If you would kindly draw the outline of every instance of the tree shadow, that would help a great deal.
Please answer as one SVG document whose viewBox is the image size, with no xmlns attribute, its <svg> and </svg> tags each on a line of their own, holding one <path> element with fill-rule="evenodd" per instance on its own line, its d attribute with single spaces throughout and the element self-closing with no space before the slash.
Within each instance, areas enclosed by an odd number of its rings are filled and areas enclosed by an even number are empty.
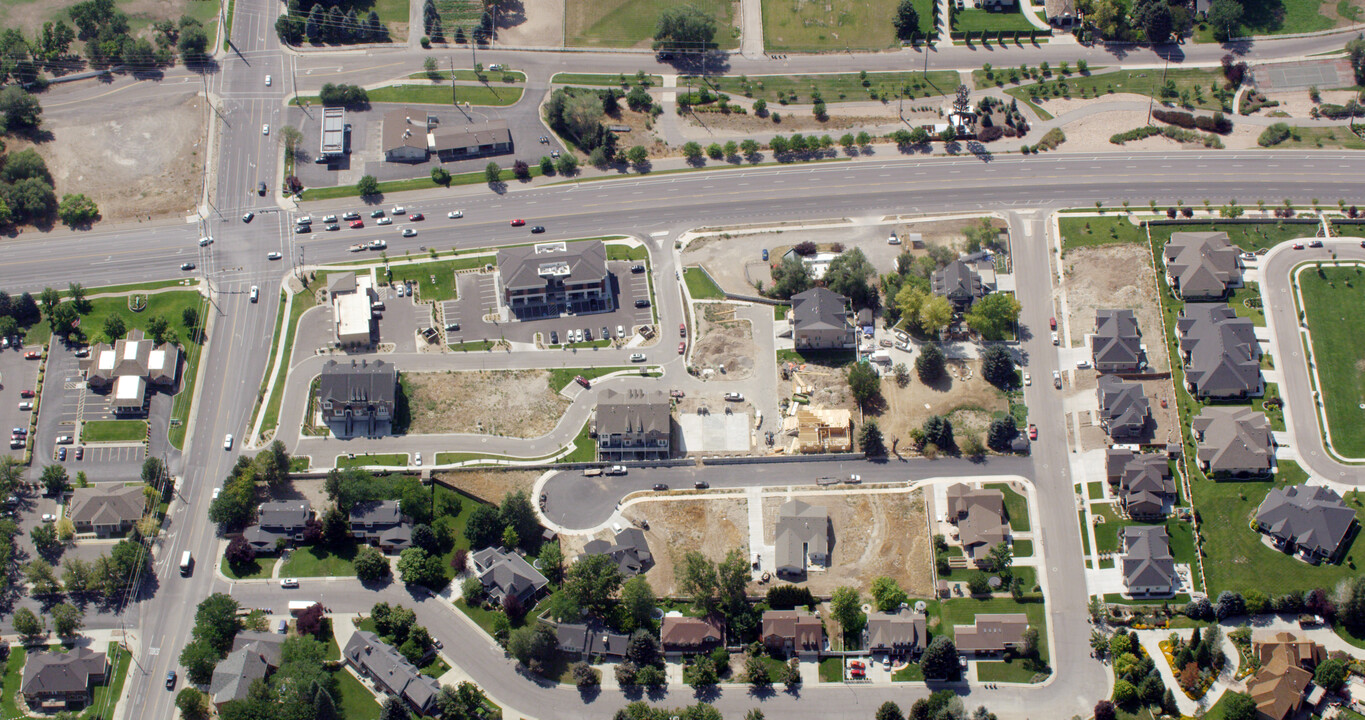
<svg viewBox="0 0 1365 720">
<path fill-rule="evenodd" d="M 503 0 L 498 5 L 498 11 L 495 16 L 495 28 L 513 28 L 526 22 L 526 10 L 522 0 Z"/>
</svg>

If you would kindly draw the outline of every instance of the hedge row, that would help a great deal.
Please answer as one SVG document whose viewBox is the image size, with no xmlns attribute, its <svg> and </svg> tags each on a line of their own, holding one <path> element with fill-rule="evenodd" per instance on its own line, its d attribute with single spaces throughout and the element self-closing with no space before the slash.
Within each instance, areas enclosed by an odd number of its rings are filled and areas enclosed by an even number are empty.
<svg viewBox="0 0 1365 720">
<path fill-rule="evenodd" d="M 1215 113 L 1212 117 L 1204 116 L 1196 116 L 1187 112 L 1160 110 L 1154 110 L 1151 116 L 1160 121 L 1187 129 L 1196 129 L 1223 134 L 1228 134 L 1232 129 L 1232 122 L 1221 113 Z"/>
</svg>

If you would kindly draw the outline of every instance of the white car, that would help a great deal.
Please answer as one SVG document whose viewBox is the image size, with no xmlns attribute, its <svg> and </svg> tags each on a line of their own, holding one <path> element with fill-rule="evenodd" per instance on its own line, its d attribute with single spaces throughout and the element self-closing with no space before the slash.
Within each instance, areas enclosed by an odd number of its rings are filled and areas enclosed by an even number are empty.
<svg viewBox="0 0 1365 720">
<path fill-rule="evenodd" d="M 737 402 L 741 402 L 745 399 L 742 393 L 734 392 L 729 392 L 724 395 L 724 399 L 727 401 Z"/>
<path fill-rule="evenodd" d="M 404 228 L 402 232 L 402 237 L 412 237 L 417 235 L 417 231 L 412 228 Z"/>
<path fill-rule="evenodd" d="M 376 224 L 381 225 L 387 225 L 392 224 L 392 217 L 380 217 L 376 222 Z"/>
<path fill-rule="evenodd" d="M 211 236 L 205 236 L 200 238 L 198 242 L 199 246 L 204 247 L 209 245 L 215 242 Z"/>
<path fill-rule="evenodd" d="M 264 79 L 264 83 L 267 87 L 272 85 L 272 75 L 266 74 Z"/>
<path fill-rule="evenodd" d="M 31 411 L 34 404 L 30 401 L 23 401 L 18 404 L 18 410 L 23 411 Z"/>
<path fill-rule="evenodd" d="M 390 211 L 392 215 L 402 215 L 406 213 L 406 210 L 404 206 L 394 206 Z"/>
<path fill-rule="evenodd" d="M 1028 373 L 1024 373 L 1023 377 L 1023 381 L 1025 386 L 1031 386 L 1031 375 Z"/>
<path fill-rule="evenodd" d="M 369 245 L 370 249 L 377 250 L 384 250 L 387 246 L 387 242 L 381 239 L 372 241 Z"/>
<path fill-rule="evenodd" d="M 281 579 L 280 584 L 281 588 L 299 588 L 299 581 L 295 578 L 284 578 L 286 579 Z"/>
<path fill-rule="evenodd" d="M 53 514 L 44 514 L 40 517 L 42 522 L 54 522 L 57 517 Z"/>
<path fill-rule="evenodd" d="M 461 218 L 465 215 L 462 210 L 456 210 L 448 213 L 447 217 L 451 219 L 457 219 Z"/>
<path fill-rule="evenodd" d="M 422 456 L 420 452 L 415 453 L 414 464 L 416 466 L 422 466 Z"/>
<path fill-rule="evenodd" d="M 277 251 L 268 254 L 267 257 L 270 260 L 278 260 L 282 258 L 282 254 Z"/>
<path fill-rule="evenodd" d="M 254 303 L 258 302 L 259 292 L 258 286 L 253 285 L 250 290 L 250 302 Z"/>
<path fill-rule="evenodd" d="M 212 497 L 213 500 L 217 500 L 221 493 L 222 488 L 218 487 L 213 490 Z"/>
<path fill-rule="evenodd" d="M 269 125 L 267 124 L 263 124 L 262 129 L 262 134 L 268 136 L 269 134 Z"/>
<path fill-rule="evenodd" d="M 73 444 L 73 437 L 68 435 L 63 435 L 56 438 L 55 444 L 60 445 L 68 445 Z"/>
<path fill-rule="evenodd" d="M 888 245 L 898 245 L 902 243 L 898 236 L 893 232 L 888 239 Z"/>
<path fill-rule="evenodd" d="M 646 358 L 644 354 L 640 353 L 633 353 L 629 358 L 631 362 L 644 362 Z"/>
<path fill-rule="evenodd" d="M 233 436 L 230 434 L 226 434 L 224 442 L 224 450 L 231 450 L 233 445 Z"/>
<path fill-rule="evenodd" d="M 625 332 L 623 326 L 619 325 L 616 328 L 616 337 L 619 339 L 623 339 L 625 336 Z"/>
</svg>

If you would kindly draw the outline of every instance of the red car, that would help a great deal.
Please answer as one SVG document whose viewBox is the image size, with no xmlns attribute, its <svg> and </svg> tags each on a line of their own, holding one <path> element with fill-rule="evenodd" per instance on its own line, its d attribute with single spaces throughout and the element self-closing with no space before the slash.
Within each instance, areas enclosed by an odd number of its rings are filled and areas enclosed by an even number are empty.
<svg viewBox="0 0 1365 720">
<path fill-rule="evenodd" d="M 575 381 L 585 388 L 589 388 L 590 384 L 589 380 L 580 375 L 574 378 Z"/>
<path fill-rule="evenodd" d="M 39 359 L 41 356 L 38 351 L 30 351 L 25 354 L 25 358 L 30 360 Z"/>
<path fill-rule="evenodd" d="M 686 345 L 685 341 L 679 343 L 678 350 L 678 354 L 684 354 Z"/>
<path fill-rule="evenodd" d="M 22 390 L 20 393 L 21 398 L 31 398 L 35 397 L 35 392 L 32 390 Z"/>
<path fill-rule="evenodd" d="M 1056 330 L 1057 325 L 1055 316 L 1050 318 L 1050 329 L 1052 330 Z"/>
<path fill-rule="evenodd" d="M 685 323 L 680 323 L 680 337 L 686 337 L 686 327 Z"/>
<path fill-rule="evenodd" d="M 1303 243 L 1299 242 L 1295 242 L 1291 247 L 1295 250 L 1299 250 L 1304 249 L 1304 247 Z"/>
<path fill-rule="evenodd" d="M 350 228 L 355 229 L 364 228 L 363 220 L 358 219 L 351 222 L 349 226 Z"/>
<path fill-rule="evenodd" d="M 515 219 L 510 221 L 510 225 L 514 227 L 519 227 L 525 225 L 525 219 Z"/>
<path fill-rule="evenodd" d="M 850 670 L 850 677 L 857 679 L 862 679 L 865 677 L 865 673 L 863 670 L 854 668 Z"/>
<path fill-rule="evenodd" d="M 1028 427 L 1028 432 L 1030 440 L 1036 440 L 1038 435 L 1036 425 L 1030 424 Z"/>
<path fill-rule="evenodd" d="M 413 213 L 409 215 L 409 221 L 420 221 L 424 220 L 424 215 L 421 213 Z"/>
<path fill-rule="evenodd" d="M 849 663 L 850 668 L 861 670 L 865 668 L 865 664 L 863 662 L 854 660 Z"/>
</svg>

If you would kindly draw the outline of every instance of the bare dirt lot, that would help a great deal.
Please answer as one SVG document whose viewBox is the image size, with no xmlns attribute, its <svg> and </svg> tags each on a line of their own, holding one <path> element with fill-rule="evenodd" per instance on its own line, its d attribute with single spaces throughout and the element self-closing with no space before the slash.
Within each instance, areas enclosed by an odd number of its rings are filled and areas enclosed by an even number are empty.
<svg viewBox="0 0 1365 720">
<path fill-rule="evenodd" d="M 498 13 L 498 44 L 523 47 L 564 47 L 563 25 L 565 6 L 564 0 L 522 0 L 511 5 L 510 10 Z"/>
<path fill-rule="evenodd" d="M 720 561 L 729 552 L 736 549 L 748 557 L 747 502 L 743 497 L 729 498 L 668 500 L 639 502 L 626 509 L 623 514 L 632 523 L 645 519 L 651 527 L 645 534 L 655 561 L 655 566 L 646 572 L 646 577 L 658 595 L 667 596 L 677 594 L 673 567 L 687 551 L 697 550 L 710 559 Z"/>
<path fill-rule="evenodd" d="M 867 589 L 878 576 L 892 577 L 911 597 L 932 597 L 932 553 L 924 498 L 921 492 L 907 493 L 856 492 L 793 494 L 803 501 L 828 508 L 833 538 L 829 570 L 808 573 L 806 578 L 793 584 L 808 587 L 816 596 L 828 596 L 837 586 L 846 585 Z M 775 542 L 775 528 L 780 506 L 793 497 L 783 496 L 763 498 L 764 543 Z"/>
<path fill-rule="evenodd" d="M 499 503 L 506 493 L 521 490 L 529 492 L 540 475 L 540 471 L 502 470 L 470 470 L 472 471 L 436 473 L 437 481 L 457 489 L 472 496 L 491 503 Z"/>
<path fill-rule="evenodd" d="M 1173 395 L 1172 380 L 1168 377 L 1134 380 L 1143 386 L 1143 394 L 1148 400 L 1152 422 L 1148 425 L 1146 433 L 1134 440 L 1143 444 L 1180 442 L 1180 428 L 1177 422 L 1177 410 Z M 1107 435 L 1099 424 L 1096 412 L 1092 410 L 1079 412 L 1077 424 L 1080 428 L 1079 444 L 1082 451 L 1107 447 L 1111 444 Z M 1075 371 L 1073 388 L 1095 402 L 1098 377 L 1094 369 Z M 1160 406 L 1165 399 L 1167 407 Z"/>
<path fill-rule="evenodd" d="M 993 413 L 1008 410 L 1008 401 L 1004 394 L 981 377 L 979 360 L 948 360 L 948 375 L 936 385 L 930 386 L 919 381 L 905 353 L 893 350 L 893 362 L 905 362 L 911 366 L 911 380 L 902 389 L 890 375 L 882 379 L 882 395 L 886 402 L 885 409 L 877 419 L 889 445 L 893 438 L 907 444 L 911 428 L 919 428 L 930 416 L 949 415 L 954 427 L 954 434 L 960 444 L 968 433 L 975 433 L 984 440 L 984 434 Z"/>
<path fill-rule="evenodd" d="M 169 215 L 181 216 L 193 213 L 202 189 L 204 154 L 204 108 L 202 98 L 189 93 L 179 99 L 137 109 L 126 108 L 113 118 L 92 112 L 86 121 L 73 124 L 59 121 L 44 124 L 53 132 L 53 139 L 36 145 L 15 138 L 9 146 L 10 154 L 32 146 L 44 158 L 52 175 L 58 197 L 68 193 L 82 193 L 96 201 L 104 221 L 120 221 Z"/>
<path fill-rule="evenodd" d="M 753 338 L 753 330 L 750 321 L 736 317 L 737 305 L 730 303 L 704 303 L 698 305 L 701 320 L 700 333 L 695 343 L 691 363 L 699 369 L 724 368 L 726 378 L 734 380 L 744 379 L 752 376 L 756 348 Z"/>
<path fill-rule="evenodd" d="M 489 432 L 505 436 L 529 438 L 542 436 L 552 430 L 570 403 L 569 399 L 549 389 L 547 372 L 541 371 L 501 371 L 494 372 L 404 373 L 404 384 L 409 388 L 410 432 L 416 434 Z"/>
<path fill-rule="evenodd" d="M 1147 361 L 1152 371 L 1165 372 L 1170 370 L 1167 346 L 1162 340 L 1160 308 L 1156 294 L 1154 272 L 1150 250 L 1145 244 L 1116 244 L 1104 246 L 1069 250 L 1063 258 L 1066 296 L 1069 313 L 1069 337 L 1072 345 L 1084 344 L 1086 334 L 1093 332 L 1096 309 L 1131 309 L 1135 311 L 1148 356 Z M 1053 291 L 1060 294 L 1063 289 Z"/>
</svg>

